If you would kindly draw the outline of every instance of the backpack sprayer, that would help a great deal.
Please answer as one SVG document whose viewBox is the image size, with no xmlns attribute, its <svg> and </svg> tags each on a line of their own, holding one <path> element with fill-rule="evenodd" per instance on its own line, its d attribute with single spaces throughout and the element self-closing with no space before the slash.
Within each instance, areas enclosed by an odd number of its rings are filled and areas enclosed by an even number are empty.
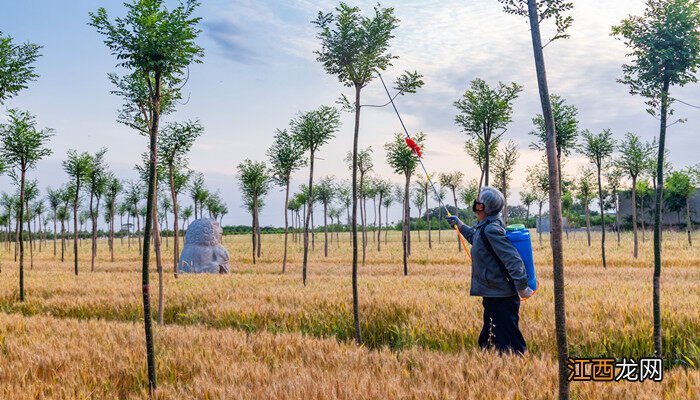
<svg viewBox="0 0 700 400">
<path fill-rule="evenodd" d="M 445 210 L 448 217 L 452 215 L 442 200 L 422 160 L 422 152 L 420 147 L 411 137 L 407 130 L 384 81 L 380 73 L 377 72 L 384 88 L 389 98 L 391 104 L 401 124 L 406 136 L 405 141 L 407 145 L 413 152 L 416 156 L 425 174 L 427 180 L 432 188 L 439 203 Z M 463 248 L 471 260 L 471 255 L 467 247 L 463 237 L 459 231 L 458 227 L 455 224 L 454 228 Z"/>
<path fill-rule="evenodd" d="M 523 259 L 528 279 L 528 285 L 533 291 L 532 296 L 536 292 L 539 285 L 535 275 L 533 256 L 529 232 L 523 227 L 510 226 L 506 235 Z M 422 151 L 420 147 L 411 137 L 407 130 L 381 74 L 377 70 L 377 73 L 388 96 L 391 104 L 401 124 L 406 136 L 405 143 L 413 152 L 416 156 L 425 174 L 427 180 L 432 188 L 439 203 L 445 210 L 448 217 L 452 215 L 442 200 L 422 160 Z M 456 224 L 454 228 L 463 248 L 471 260 L 471 255 L 461 234 Z M 527 298 L 521 298 L 521 302 L 527 300 Z"/>
</svg>

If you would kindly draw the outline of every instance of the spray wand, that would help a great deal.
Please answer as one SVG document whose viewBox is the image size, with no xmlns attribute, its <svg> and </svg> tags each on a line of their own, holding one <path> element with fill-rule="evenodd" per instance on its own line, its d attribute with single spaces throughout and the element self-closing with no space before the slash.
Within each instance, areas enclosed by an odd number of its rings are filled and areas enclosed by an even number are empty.
<svg viewBox="0 0 700 400">
<path fill-rule="evenodd" d="M 407 145 L 413 152 L 416 156 L 424 172 L 428 182 L 432 188 L 439 203 L 445 210 L 448 216 L 452 216 L 452 215 L 442 200 L 422 160 L 422 151 L 419 145 L 413 140 L 408 132 L 402 119 L 383 79 L 381 73 L 377 72 L 384 88 L 389 98 L 391 104 L 401 124 L 406 137 L 405 141 Z M 467 247 L 463 237 L 459 231 L 458 227 L 455 225 L 454 227 L 463 248 L 468 256 L 471 258 L 471 255 Z"/>
</svg>

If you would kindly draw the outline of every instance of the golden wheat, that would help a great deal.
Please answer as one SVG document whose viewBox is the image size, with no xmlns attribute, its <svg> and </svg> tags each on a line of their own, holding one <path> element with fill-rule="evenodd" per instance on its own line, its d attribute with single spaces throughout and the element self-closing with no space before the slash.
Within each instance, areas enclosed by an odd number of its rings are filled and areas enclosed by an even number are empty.
<svg viewBox="0 0 700 400">
<path fill-rule="evenodd" d="M 263 235 L 263 257 L 253 266 L 248 236 L 227 236 L 224 240 L 232 259 L 232 275 L 172 275 L 172 257 L 165 247 L 165 326 L 155 329 L 160 398 L 553 398 L 556 378 L 551 269 L 547 235 L 541 248 L 533 237 L 541 290 L 521 307 L 521 326 L 531 351 L 523 360 L 479 352 L 476 341 L 480 326 L 480 300 L 468 297 L 469 266 L 467 256 L 456 251 L 455 236 L 443 231 L 441 244 L 433 231 L 433 250 L 428 249 L 424 232 L 414 235 L 408 277 L 402 277 L 400 236 L 390 231 L 388 244 L 378 254 L 373 237 L 369 239 L 366 265 L 360 267 L 360 313 L 366 347 L 357 349 L 352 342 L 349 234 L 335 235 L 328 259 L 323 257 L 323 234 L 317 234 L 315 251 L 311 253 L 308 286 L 301 285 L 300 244 L 292 243 L 286 274 L 280 273 L 281 235 Z M 16 263 L 2 247 L 0 283 L 0 388 L 1 398 L 142 398 L 147 387 L 144 358 L 138 246 L 134 241 L 130 250 L 117 240 L 116 262 L 110 262 L 105 242 L 101 241 L 94 274 L 89 271 L 89 241 L 80 247 L 81 274 L 74 277 L 70 251 L 63 263 L 53 257 L 51 241 L 34 254 L 34 268 L 26 271 L 26 302 L 18 303 Z M 625 234 L 619 247 L 614 236 L 608 241 L 608 270 L 599 265 L 599 236 L 594 235 L 591 249 L 586 244 L 585 234 L 578 233 L 565 242 L 568 339 L 573 356 L 631 356 L 651 355 L 651 242 L 641 243 L 639 260 L 631 258 L 631 235 Z M 693 398 L 699 391 L 700 301 L 700 256 L 685 243 L 683 234 L 665 233 L 662 303 L 666 364 L 674 367 L 666 371 L 664 383 L 573 383 L 572 392 L 580 398 Z"/>
</svg>

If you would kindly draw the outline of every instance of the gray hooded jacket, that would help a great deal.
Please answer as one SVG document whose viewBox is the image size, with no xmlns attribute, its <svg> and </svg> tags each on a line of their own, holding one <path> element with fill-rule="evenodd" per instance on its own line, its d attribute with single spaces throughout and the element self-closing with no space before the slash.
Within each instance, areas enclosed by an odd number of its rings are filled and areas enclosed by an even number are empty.
<svg viewBox="0 0 700 400">
<path fill-rule="evenodd" d="M 460 232 L 472 246 L 471 250 L 472 270 L 470 296 L 495 297 L 509 297 L 516 294 L 498 262 L 481 239 L 480 230 L 485 228 L 485 233 L 495 253 L 504 265 L 517 290 L 522 290 L 526 288 L 528 283 L 523 261 L 515 248 L 505 235 L 504 225 L 498 216 L 487 216 L 484 220 L 480 221 L 473 227 L 463 225 L 459 228 Z"/>
</svg>

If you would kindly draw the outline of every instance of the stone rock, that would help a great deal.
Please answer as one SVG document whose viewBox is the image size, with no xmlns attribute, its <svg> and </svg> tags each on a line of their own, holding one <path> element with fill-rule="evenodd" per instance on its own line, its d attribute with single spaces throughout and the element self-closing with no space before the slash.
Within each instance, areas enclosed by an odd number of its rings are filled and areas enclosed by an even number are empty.
<svg viewBox="0 0 700 400">
<path fill-rule="evenodd" d="M 194 221 L 189 225 L 186 231 L 184 247 L 181 253 L 178 265 L 178 271 L 188 273 L 228 273 L 230 269 L 228 251 L 221 245 L 223 232 L 219 223 L 215 220 L 207 218 L 202 218 Z"/>
</svg>

